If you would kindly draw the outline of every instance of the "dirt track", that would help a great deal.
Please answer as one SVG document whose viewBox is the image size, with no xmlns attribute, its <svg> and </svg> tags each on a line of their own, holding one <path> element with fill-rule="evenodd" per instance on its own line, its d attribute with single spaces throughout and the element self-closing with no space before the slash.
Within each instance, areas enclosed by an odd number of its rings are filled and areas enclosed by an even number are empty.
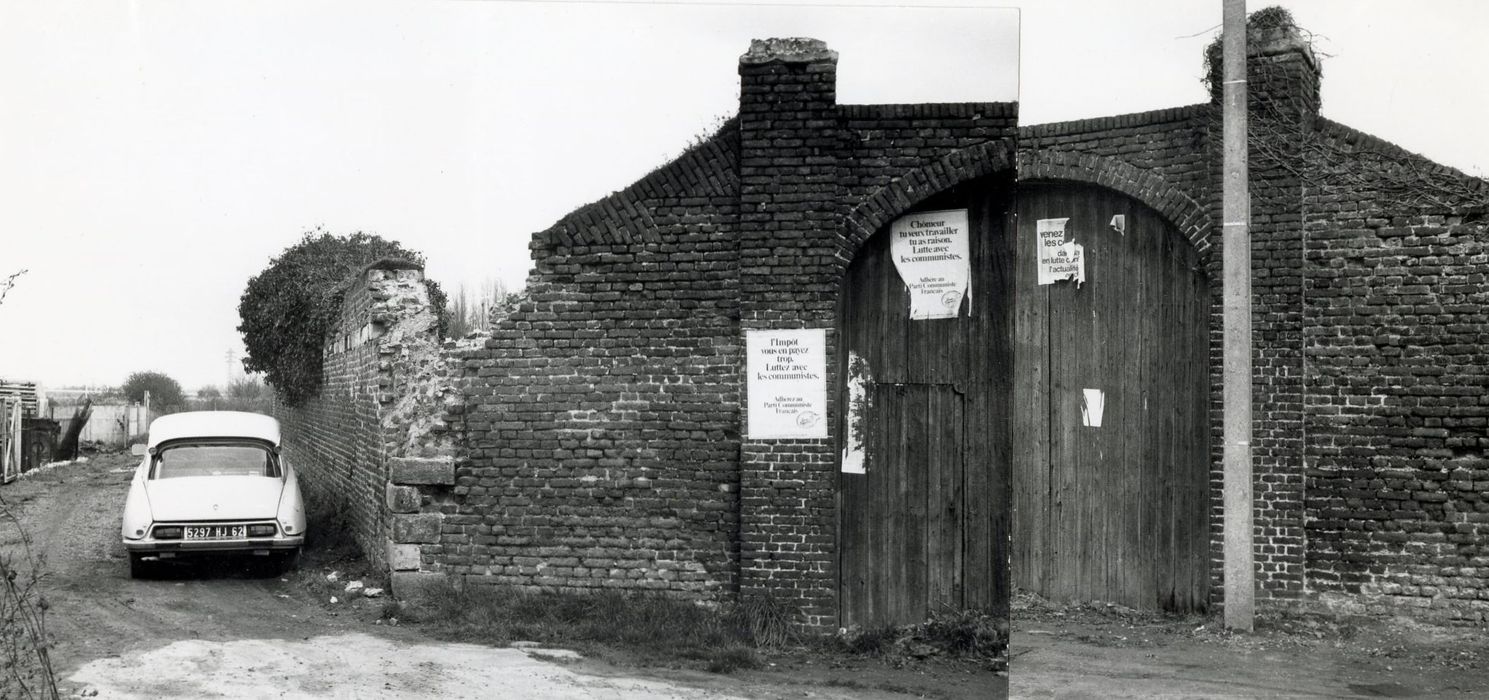
<svg viewBox="0 0 1489 700">
<path fill-rule="evenodd" d="M 0 488 L 2 497 L 45 553 L 54 663 L 66 693 L 97 692 L 99 697 L 475 697 L 872 698 L 913 697 L 978 698 L 1001 695 L 984 678 L 952 678 L 933 669 L 892 669 L 869 663 L 827 669 L 808 660 L 778 658 L 780 669 L 729 676 L 653 669 L 643 672 L 575 659 L 561 650 L 497 649 L 429 640 L 412 627 L 376 625 L 378 600 L 332 605 L 305 583 L 324 573 L 312 570 L 284 576 L 239 561 L 181 568 L 156 580 L 133 581 L 116 531 L 133 459 L 115 454 L 42 473 Z M 1489 645 L 1478 628 L 1438 628 L 1407 621 L 1288 615 L 1263 616 L 1255 635 L 1229 635 L 1217 630 L 1214 619 L 1165 617 L 1100 606 L 1057 607 L 1026 599 L 1015 605 L 1010 690 L 1013 697 L 1489 697 Z"/>
<path fill-rule="evenodd" d="M 1186 698 L 1407 697 L 1489 697 L 1489 647 L 1480 628 L 1431 626 L 1404 619 L 1361 618 L 1320 613 L 1262 613 L 1253 634 L 1227 634 L 1217 618 L 1164 616 L 1101 604 L 1055 606 L 1024 596 L 1014 602 L 1009 691 L 1012 697 L 1111 698 L 1182 697 Z"/>
<path fill-rule="evenodd" d="M 382 601 L 357 598 L 332 604 L 325 598 L 321 571 L 293 572 L 283 577 L 251 560 L 225 560 L 164 569 L 156 580 L 132 580 L 117 527 L 135 458 L 118 454 L 97 456 L 90 462 L 54 468 L 0 488 L 0 496 L 33 538 L 35 550 L 46 555 L 44 593 L 51 606 L 46 619 L 54 642 L 51 656 L 65 695 L 82 693 L 103 698 L 292 697 L 751 698 L 977 698 L 1001 696 L 983 676 L 951 678 L 921 671 L 888 668 L 871 661 L 847 669 L 782 659 L 775 669 L 726 676 L 668 669 L 637 670 L 581 659 L 564 650 L 494 648 L 430 640 L 412 626 L 374 625 Z M 15 545 L 0 533 L 0 547 Z"/>
</svg>

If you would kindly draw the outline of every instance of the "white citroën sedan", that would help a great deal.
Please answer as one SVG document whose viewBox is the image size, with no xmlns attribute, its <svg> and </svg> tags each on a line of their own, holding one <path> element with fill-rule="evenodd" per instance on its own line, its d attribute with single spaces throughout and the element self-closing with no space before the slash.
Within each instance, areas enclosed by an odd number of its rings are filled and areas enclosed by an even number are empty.
<svg viewBox="0 0 1489 700">
<path fill-rule="evenodd" d="M 132 578 L 146 577 L 156 561 L 205 554 L 249 554 L 279 558 L 281 567 L 289 565 L 304 542 L 306 521 L 300 490 L 293 468 L 280 456 L 280 430 L 276 419 L 259 414 L 225 411 L 205 411 L 164 415 L 151 423 L 144 458 L 133 476 L 123 515 L 121 533 L 130 558 Z"/>
</svg>

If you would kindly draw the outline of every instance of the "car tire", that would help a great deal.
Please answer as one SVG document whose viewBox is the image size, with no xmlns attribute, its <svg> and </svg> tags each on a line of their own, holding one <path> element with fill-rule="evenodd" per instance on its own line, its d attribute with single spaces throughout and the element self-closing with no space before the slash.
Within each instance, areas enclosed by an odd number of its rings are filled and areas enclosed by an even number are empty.
<svg viewBox="0 0 1489 700">
<path fill-rule="evenodd" d="M 131 552 L 129 555 L 130 559 L 130 575 L 132 579 L 147 579 L 151 578 L 154 571 L 153 563 L 145 561 L 143 554 Z"/>
<path fill-rule="evenodd" d="M 277 555 L 275 558 L 275 566 L 278 574 L 284 574 L 292 570 L 297 566 L 299 559 L 301 550 L 296 548 Z"/>
</svg>

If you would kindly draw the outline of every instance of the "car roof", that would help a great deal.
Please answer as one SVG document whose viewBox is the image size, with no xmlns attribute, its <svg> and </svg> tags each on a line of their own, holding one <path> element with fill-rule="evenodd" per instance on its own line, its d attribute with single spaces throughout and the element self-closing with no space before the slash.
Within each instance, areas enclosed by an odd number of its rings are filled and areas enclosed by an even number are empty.
<svg viewBox="0 0 1489 700">
<path fill-rule="evenodd" d="M 280 445 L 280 430 L 278 422 L 274 418 L 261 414 L 232 411 L 200 411 L 169 414 L 155 419 L 149 426 L 148 448 L 153 449 L 167 441 L 186 438 L 252 438 L 266 441 L 275 446 Z"/>
</svg>

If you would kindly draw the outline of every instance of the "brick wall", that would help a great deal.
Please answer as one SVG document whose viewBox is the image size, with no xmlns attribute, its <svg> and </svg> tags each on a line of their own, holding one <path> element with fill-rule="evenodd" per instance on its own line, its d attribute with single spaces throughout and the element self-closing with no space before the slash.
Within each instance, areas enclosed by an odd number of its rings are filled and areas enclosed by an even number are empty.
<svg viewBox="0 0 1489 700">
<path fill-rule="evenodd" d="M 744 442 L 742 335 L 749 328 L 833 327 L 840 280 L 859 244 L 897 211 L 965 179 L 1010 168 L 1014 105 L 838 106 L 834 98 L 835 55 L 818 42 L 759 42 L 741 59 L 741 114 L 713 137 L 620 192 L 579 209 L 532 239 L 534 267 L 525 301 L 499 319 L 485 348 L 465 359 L 469 464 L 459 468 L 454 513 L 490 524 L 491 537 L 478 543 L 447 533 L 439 566 L 469 582 L 572 589 L 611 587 L 666 591 L 679 596 L 725 600 L 741 595 L 770 595 L 797 608 L 808 625 L 835 625 L 835 440 Z"/>
<path fill-rule="evenodd" d="M 748 440 L 744 436 L 743 334 L 752 329 L 825 328 L 833 357 L 839 288 L 847 266 L 867 238 L 915 203 L 976 178 L 1079 181 L 1127 193 L 1165 215 L 1194 245 L 1211 277 L 1212 601 L 1220 604 L 1220 128 L 1216 103 L 1017 129 L 1014 104 L 837 105 L 834 88 L 836 55 L 814 40 L 758 41 L 740 61 L 741 113 L 713 136 L 619 192 L 580 208 L 532 238 L 533 269 L 524 299 L 494 319 L 492 335 L 478 348 L 438 348 L 419 319 L 389 342 L 346 346 L 329 356 L 323 397 L 281 416 L 312 487 L 351 495 L 358 536 L 406 581 L 453 574 L 468 583 L 573 590 L 624 588 L 709 600 L 768 595 L 800 612 L 799 621 L 817 628 L 836 624 L 836 435 L 820 440 Z M 1474 617 L 1489 605 L 1489 557 L 1477 544 L 1489 507 L 1479 496 L 1489 482 L 1489 321 L 1484 184 L 1317 117 L 1319 76 L 1316 60 L 1294 32 L 1272 29 L 1252 33 L 1251 80 L 1257 574 L 1261 597 L 1342 596 L 1375 608 L 1419 607 L 1451 617 Z M 390 313 L 369 277 L 367 295 L 348 295 L 346 319 Z"/>
<path fill-rule="evenodd" d="M 1489 186 L 1338 124 L 1322 120 L 1309 152 L 1314 184 L 1306 191 L 1307 233 L 1305 326 L 1307 330 L 1307 571 L 1309 590 L 1373 612 L 1410 612 L 1431 617 L 1478 621 L 1489 619 L 1489 405 L 1489 214 Z"/>
<path fill-rule="evenodd" d="M 533 270 L 525 297 L 511 313 L 495 320 L 487 345 L 466 357 L 469 463 L 460 466 L 451 517 L 471 522 L 468 534 L 446 531 L 439 567 L 472 583 L 571 589 L 665 590 L 684 597 L 713 598 L 733 589 L 737 581 L 739 497 L 739 381 L 737 207 L 738 126 L 731 122 L 713 137 L 619 193 L 581 208 L 532 238 Z"/>
</svg>

